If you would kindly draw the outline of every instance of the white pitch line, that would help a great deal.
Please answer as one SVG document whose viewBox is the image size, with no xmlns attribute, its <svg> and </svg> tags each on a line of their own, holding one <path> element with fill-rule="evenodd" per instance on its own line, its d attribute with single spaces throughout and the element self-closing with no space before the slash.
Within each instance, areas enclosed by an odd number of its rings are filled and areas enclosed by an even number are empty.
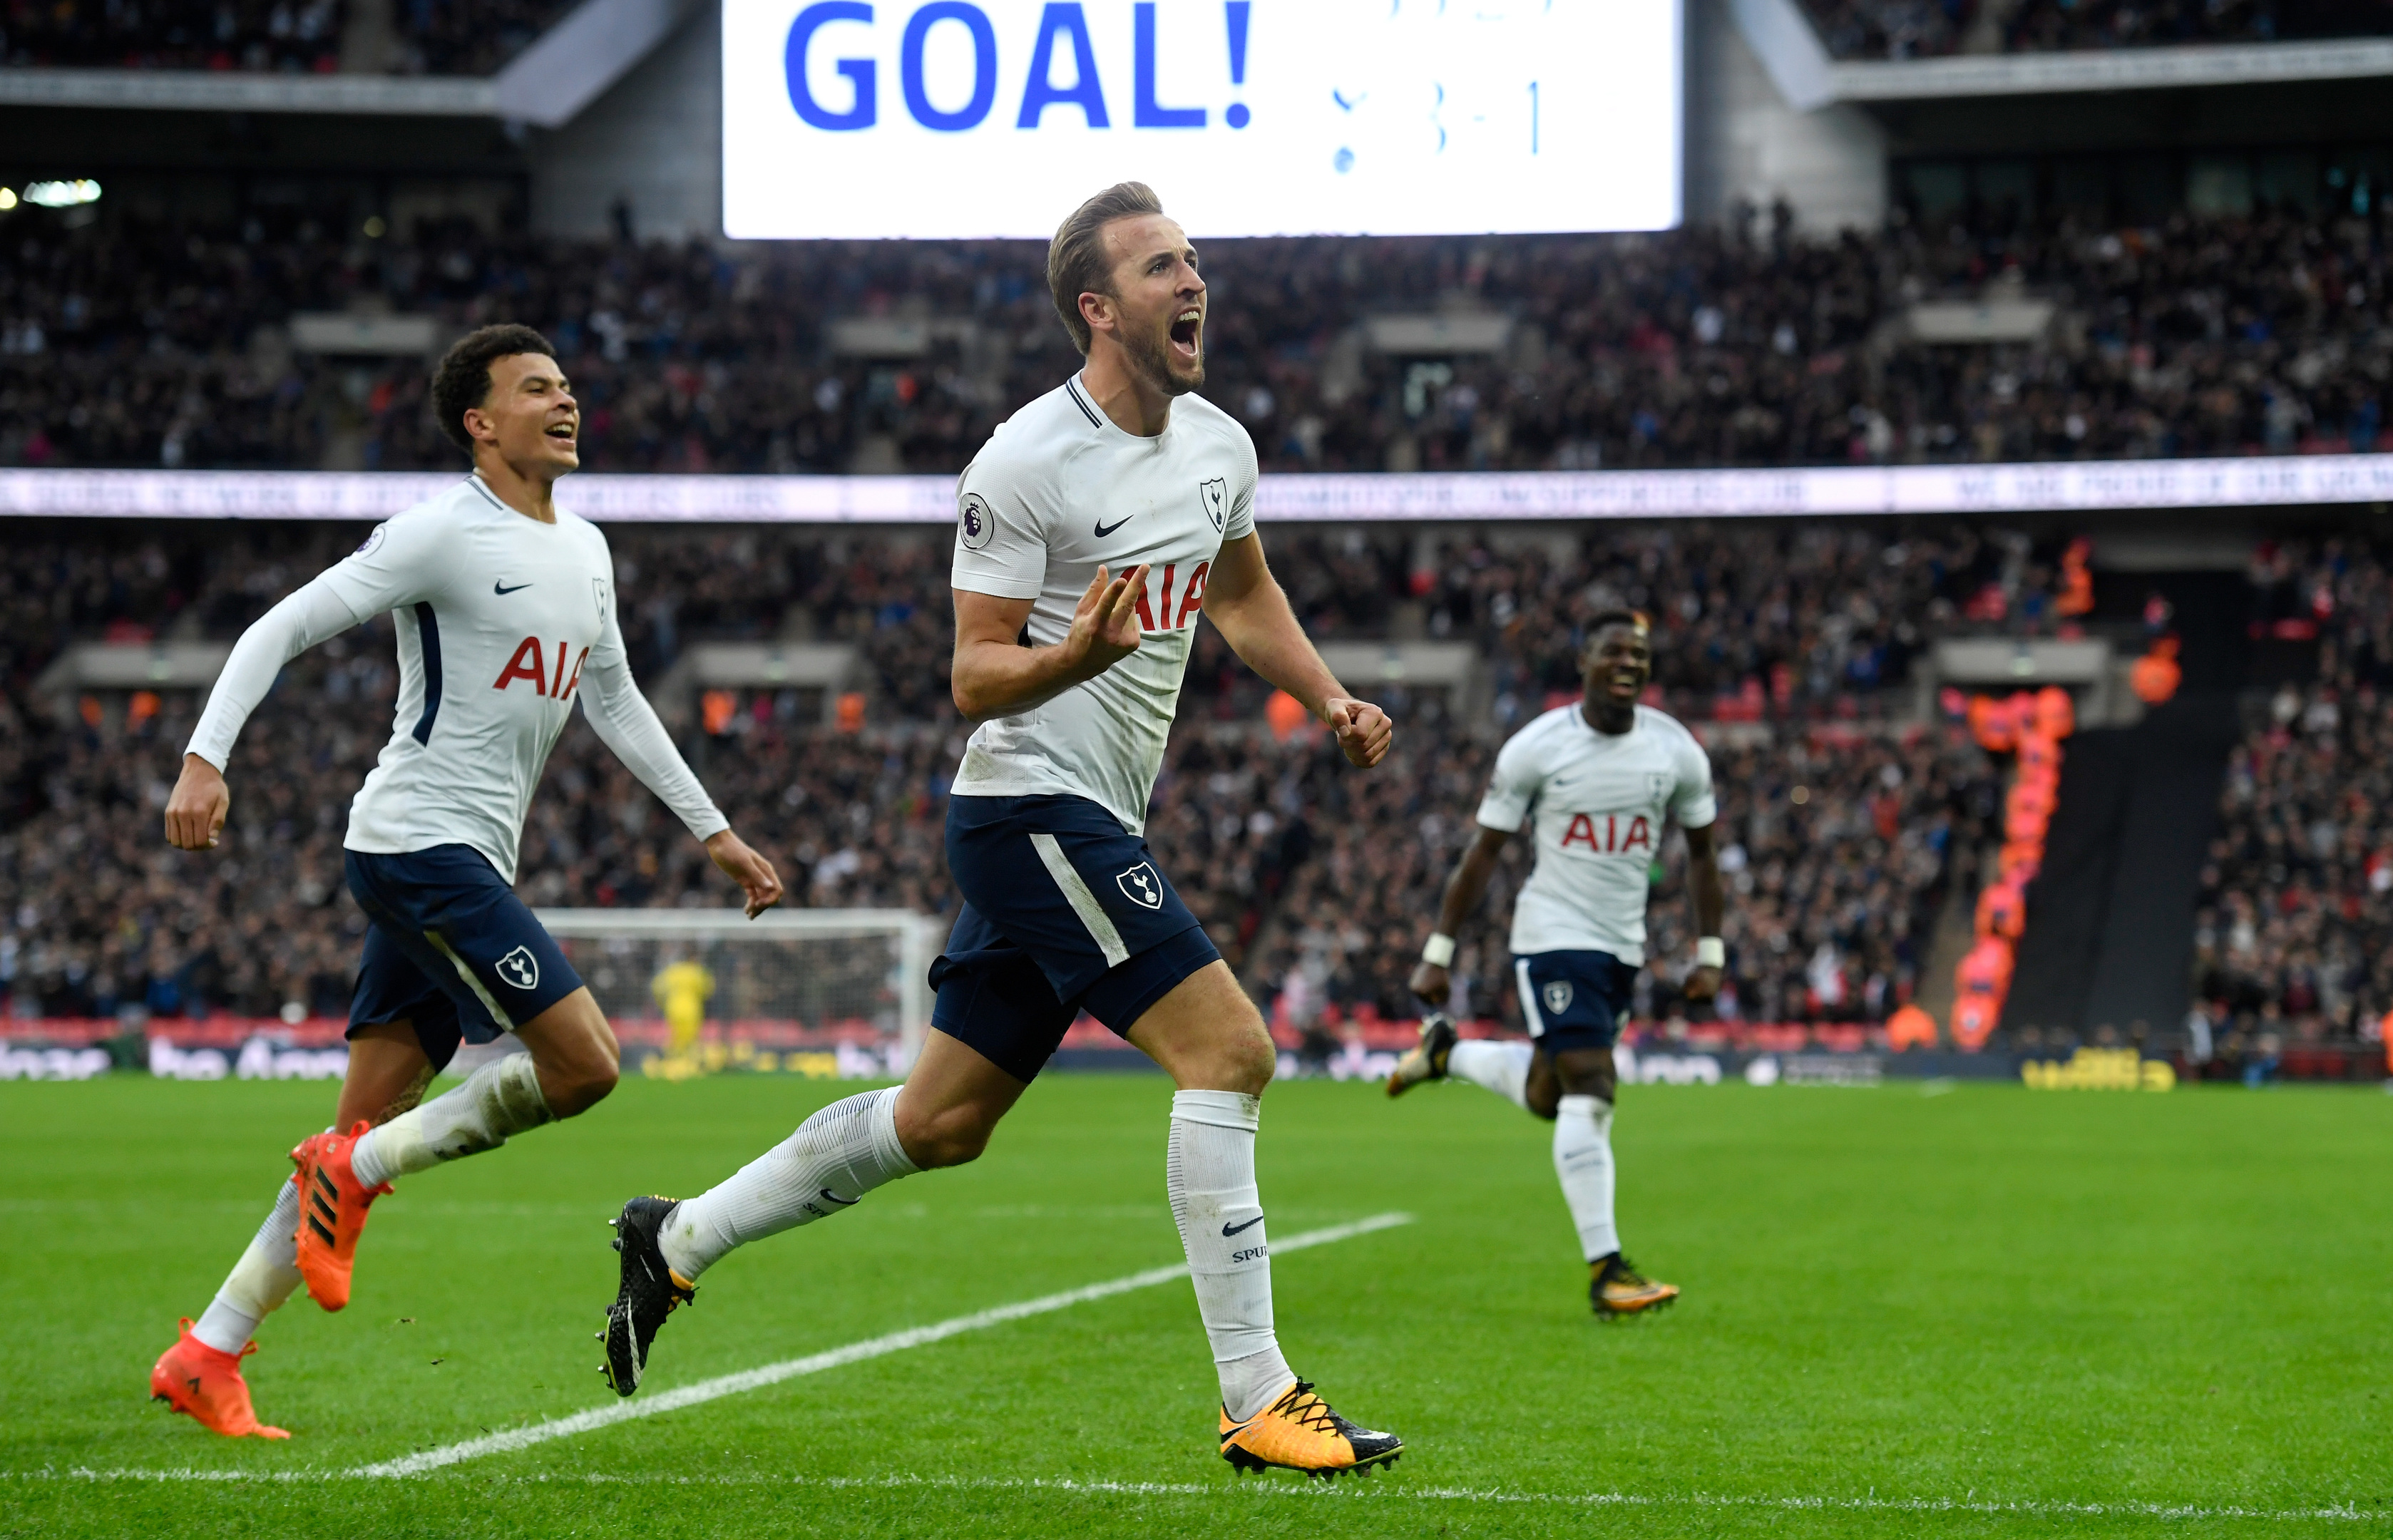
<svg viewBox="0 0 2393 1540">
<path fill-rule="evenodd" d="M 889 1334 L 809 1355 L 694 1383 L 641 1399 L 626 1399 L 584 1412 L 359 1468 L 345 1474 L 367 1478 L 404 1478 L 490 1455 L 505 1453 L 633 1419 L 660 1415 L 849 1364 L 934 1343 L 957 1336 L 1186 1277 L 1185 1264 L 1174 1264 Z M 1271 1244 L 1275 1255 L 1338 1242 L 1411 1222 L 1408 1213 L 1384 1213 L 1353 1222 L 1303 1233 Z"/>
<path fill-rule="evenodd" d="M 1188 1482 L 1097 1479 L 892 1475 L 871 1477 L 569 1472 L 474 1478 L 522 1485 L 664 1485 L 732 1488 L 779 1487 L 837 1491 L 933 1489 L 982 1492 L 1089 1494 L 1103 1495 L 1288 1498 L 1365 1503 L 1448 1503 L 1666 1509 L 1676 1508 L 1929 1514 L 1952 1512 L 1994 1517 L 2063 1519 L 2153 1519 L 2180 1521 L 2380 1522 L 2393 1514 L 2347 1503 L 2276 1509 L 2127 1500 L 2099 1502 L 2025 1498 L 1825 1496 L 1720 1494 L 1550 1493 L 1401 1484 L 1400 1480 L 1331 1484 L 1291 1481 Z M 4 1473 L 0 1480 L 113 1481 L 272 1481 L 356 1479 L 359 1471 L 216 1471 L 189 1468 L 71 1468 Z"/>
</svg>

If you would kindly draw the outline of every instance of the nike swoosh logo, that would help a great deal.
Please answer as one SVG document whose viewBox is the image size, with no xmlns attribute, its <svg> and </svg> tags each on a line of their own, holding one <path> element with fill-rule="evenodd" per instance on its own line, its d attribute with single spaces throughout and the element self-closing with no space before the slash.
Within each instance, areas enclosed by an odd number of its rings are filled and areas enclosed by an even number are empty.
<svg viewBox="0 0 2393 1540">
<path fill-rule="evenodd" d="M 530 583 L 520 584 L 510 587 L 494 581 L 494 594 L 502 596 L 533 586 Z"/>
<path fill-rule="evenodd" d="M 1262 1222 L 1264 1216 L 1259 1215 L 1254 1219 L 1235 1226 L 1224 1224 L 1222 1234 L 1225 1237 L 1233 1236 Z"/>
<path fill-rule="evenodd" d="M 853 1206 L 861 1200 L 841 1197 L 827 1187 L 820 1190 L 819 1195 L 825 1200 L 838 1206 Z"/>
<path fill-rule="evenodd" d="M 1094 532 L 1097 538 L 1104 538 L 1119 529 L 1135 516 L 1129 516 L 1110 526 L 1100 521 L 1095 525 Z"/>
</svg>

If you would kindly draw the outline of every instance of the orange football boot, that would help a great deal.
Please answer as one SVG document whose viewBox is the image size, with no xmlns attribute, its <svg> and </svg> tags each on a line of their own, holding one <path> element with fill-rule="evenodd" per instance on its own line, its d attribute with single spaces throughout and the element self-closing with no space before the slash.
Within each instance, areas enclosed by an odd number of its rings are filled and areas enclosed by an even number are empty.
<svg viewBox="0 0 2393 1540">
<path fill-rule="evenodd" d="M 1341 1417 L 1315 1394 L 1314 1385 L 1300 1378 L 1261 1413 L 1243 1422 L 1234 1423 L 1223 1407 L 1220 1429 L 1222 1457 L 1242 1473 L 1286 1468 L 1327 1480 L 1348 1470 L 1366 1474 L 1371 1468 L 1394 1464 L 1404 1446 L 1395 1435 L 1362 1429 Z"/>
<path fill-rule="evenodd" d="M 337 1312 L 348 1303 L 356 1246 L 374 1198 L 392 1191 L 387 1182 L 369 1190 L 357 1181 L 350 1168 L 355 1142 L 372 1125 L 360 1119 L 346 1136 L 326 1130 L 305 1141 L 290 1154 L 297 1168 L 294 1180 L 302 1189 L 302 1222 L 297 1232 L 295 1264 L 312 1298 L 325 1310 Z"/>
<path fill-rule="evenodd" d="M 1609 1321 L 1665 1309 L 1679 1298 L 1680 1291 L 1677 1286 L 1653 1281 L 1641 1274 L 1616 1252 L 1590 1265 L 1590 1304 L 1598 1319 Z"/>
<path fill-rule="evenodd" d="M 152 1400 L 166 1403 L 176 1412 L 190 1416 L 211 1430 L 229 1437 L 252 1436 L 284 1440 L 291 1436 L 285 1429 L 260 1423 L 254 1413 L 250 1392 L 240 1369 L 241 1359 L 255 1350 L 255 1343 L 247 1344 L 240 1354 L 227 1353 L 202 1341 L 193 1335 L 191 1319 L 181 1319 L 179 1341 L 161 1355 L 150 1376 Z"/>
</svg>

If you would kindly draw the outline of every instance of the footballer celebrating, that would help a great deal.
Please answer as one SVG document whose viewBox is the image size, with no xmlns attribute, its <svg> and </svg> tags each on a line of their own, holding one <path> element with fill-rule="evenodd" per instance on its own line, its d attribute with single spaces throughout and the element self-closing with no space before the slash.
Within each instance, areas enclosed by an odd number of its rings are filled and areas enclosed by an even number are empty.
<svg viewBox="0 0 2393 1540">
<path fill-rule="evenodd" d="M 431 392 L 442 428 L 472 458 L 473 473 L 451 489 L 378 526 L 355 553 L 280 602 L 239 638 L 207 702 L 164 814 L 168 842 L 190 852 L 216 847 L 230 803 L 225 775 L 239 731 L 291 658 L 343 631 L 386 613 L 394 618 L 401 681 L 391 737 L 351 805 L 345 842 L 346 882 L 369 922 L 350 1012 L 348 1066 L 333 1127 L 292 1152 L 297 1169 L 209 1308 L 152 1368 L 152 1395 L 224 1435 L 288 1436 L 257 1421 L 240 1366 L 257 1325 L 301 1284 L 330 1312 L 347 1303 L 356 1247 L 371 1205 L 398 1178 L 501 1145 L 512 1135 L 588 1110 L 615 1086 L 618 1042 L 591 993 L 511 886 L 529 801 L 578 698 L 601 738 L 673 810 L 745 894 L 752 919 L 782 894 L 774 868 L 728 829 L 633 681 L 619 627 L 611 557 L 601 531 L 554 503 L 554 483 L 578 465 L 579 409 L 548 343 L 530 328 L 500 324 L 467 334 L 441 360 Z M 424 1091 L 464 1041 L 488 1042 L 511 1030 L 530 1051 L 485 1063 L 453 1090 L 424 1103 Z"/>
<path fill-rule="evenodd" d="M 1125 182 L 1092 198 L 1061 225 L 1048 254 L 1052 299 L 1087 365 L 1000 425 L 961 478 L 952 581 L 957 630 L 951 679 L 958 710 L 978 722 L 951 788 L 946 853 L 964 904 L 935 968 L 933 1030 L 904 1087 L 854 1096 L 817 1112 L 780 1146 L 693 1200 L 634 1199 L 620 1217 L 621 1287 L 604 1333 L 610 1380 L 623 1395 L 635 1390 L 655 1331 L 706 1269 L 735 1246 L 838 1212 L 896 1178 L 974 1159 L 1082 1009 L 1146 1053 L 1174 1078 L 1165 1181 L 1220 1377 L 1219 1454 L 1241 1470 L 1282 1467 L 1325 1476 L 1393 1462 L 1402 1443 L 1341 1418 L 1289 1367 L 1275 1336 L 1267 1234 L 1254 1171 L 1260 1099 L 1276 1062 L 1265 1026 L 1143 836 L 1198 614 L 1258 672 L 1304 703 L 1358 767 L 1378 764 L 1392 740 L 1385 713 L 1347 695 L 1305 636 L 1266 565 L 1252 516 L 1259 462 L 1244 429 L 1199 396 L 1208 294 L 1188 240 L 1144 185 Z"/>
<path fill-rule="evenodd" d="M 1489 1089 L 1553 1126 L 1554 1166 L 1590 1270 L 1589 1300 L 1599 1318 L 1613 1319 L 1667 1306 L 1680 1291 L 1641 1276 L 1622 1257 L 1614 1214 L 1615 1169 L 1609 1139 L 1616 1093 L 1613 1047 L 1644 955 L 1649 874 L 1667 819 L 1684 829 L 1698 936 L 1695 964 L 1681 987 L 1691 1000 L 1714 997 L 1723 963 L 1723 894 L 1711 830 L 1717 813 L 1706 753 L 1682 724 L 1638 702 L 1652 673 L 1650 627 L 1644 615 L 1615 609 L 1591 619 L 1583 649 L 1584 698 L 1541 715 L 1503 745 L 1476 818 L 1480 829 L 1445 886 L 1440 919 L 1410 982 L 1414 992 L 1434 1006 L 1447 1001 L 1457 936 L 1481 902 L 1507 840 L 1534 817 L 1536 864 L 1515 904 L 1510 940 L 1518 998 L 1531 1041 L 1459 1041 L 1449 1018 L 1434 1011 L 1423 1021 L 1419 1044 L 1401 1057 L 1386 1086 L 1392 1098 L 1424 1081 L 1454 1077 Z"/>
</svg>

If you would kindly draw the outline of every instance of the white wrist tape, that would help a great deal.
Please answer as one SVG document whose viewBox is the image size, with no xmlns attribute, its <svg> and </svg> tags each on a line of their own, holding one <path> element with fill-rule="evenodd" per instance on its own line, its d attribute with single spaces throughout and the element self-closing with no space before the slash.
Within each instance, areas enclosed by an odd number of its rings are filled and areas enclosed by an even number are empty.
<svg viewBox="0 0 2393 1540">
<path fill-rule="evenodd" d="M 1457 949 L 1457 943 L 1452 936 L 1440 933 L 1432 934 L 1425 943 L 1421 954 L 1422 960 L 1432 966 L 1445 968 L 1450 966 Z"/>
<path fill-rule="evenodd" d="M 1696 943 L 1696 962 L 1699 967 L 1725 968 L 1725 950 L 1723 939 L 1716 936 L 1699 937 Z"/>
</svg>

